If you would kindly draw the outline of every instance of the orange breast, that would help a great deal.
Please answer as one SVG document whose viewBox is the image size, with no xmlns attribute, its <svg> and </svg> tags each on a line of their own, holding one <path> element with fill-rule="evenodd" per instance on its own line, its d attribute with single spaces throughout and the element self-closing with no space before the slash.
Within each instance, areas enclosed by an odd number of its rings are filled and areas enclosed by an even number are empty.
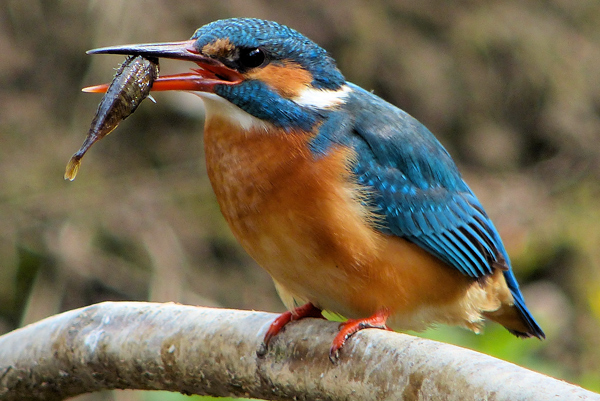
<svg viewBox="0 0 600 401">
<path fill-rule="evenodd" d="M 205 132 L 205 147 L 208 173 L 222 211 L 235 236 L 254 259 L 264 268 L 285 291 L 297 298 L 349 317 L 366 317 L 385 306 L 399 316 L 408 316 L 406 326 L 411 326 L 410 316 L 417 316 L 424 307 L 459 303 L 473 282 L 416 246 L 397 237 L 387 236 L 372 228 L 373 214 L 359 202 L 365 191 L 353 182 L 348 168 L 353 156 L 352 150 L 340 147 L 331 151 L 327 156 L 315 159 L 306 145 L 311 136 L 306 133 L 256 130 L 242 133 L 238 127 L 217 116 L 207 121 Z"/>
</svg>

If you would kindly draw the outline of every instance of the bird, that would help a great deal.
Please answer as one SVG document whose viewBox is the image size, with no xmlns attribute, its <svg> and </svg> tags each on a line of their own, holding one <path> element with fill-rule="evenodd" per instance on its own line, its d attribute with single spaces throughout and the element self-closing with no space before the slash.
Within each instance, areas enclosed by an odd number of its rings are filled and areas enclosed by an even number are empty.
<svg viewBox="0 0 600 401">
<path fill-rule="evenodd" d="M 308 317 L 322 317 L 323 310 L 344 317 L 330 350 L 330 358 L 335 362 L 348 339 L 363 328 L 422 330 L 437 324 L 458 325 L 479 333 L 486 318 L 499 323 L 517 337 L 545 339 L 545 334 L 528 309 L 512 269 L 511 262 L 499 234 L 483 206 L 463 178 L 450 154 L 429 130 L 412 116 L 367 90 L 347 81 L 328 52 L 298 31 L 276 22 L 251 18 L 233 18 L 214 21 L 196 30 L 191 39 L 185 41 L 104 47 L 87 53 L 139 55 L 146 57 L 175 59 L 195 63 L 187 72 L 157 77 L 151 91 L 181 90 L 194 93 L 203 100 L 205 109 L 204 148 L 208 175 L 223 216 L 242 247 L 269 273 L 287 310 L 272 322 L 263 339 L 266 346 L 289 322 Z"/>
</svg>

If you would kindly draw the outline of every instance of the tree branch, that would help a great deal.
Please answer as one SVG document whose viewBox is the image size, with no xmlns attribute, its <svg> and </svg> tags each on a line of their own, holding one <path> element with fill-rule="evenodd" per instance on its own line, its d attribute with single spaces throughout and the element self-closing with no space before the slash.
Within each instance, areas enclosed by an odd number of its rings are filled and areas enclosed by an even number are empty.
<svg viewBox="0 0 600 401">
<path fill-rule="evenodd" d="M 339 362 L 334 366 L 328 359 L 328 351 L 337 328 L 337 323 L 316 319 L 309 319 L 292 323 L 274 339 L 266 355 L 260 359 L 256 354 L 265 331 L 275 315 L 267 313 L 206 308 L 169 304 L 122 302 L 107 302 L 53 316 L 0 337 L 0 400 L 62 400 L 71 396 L 103 389 L 134 389 L 178 391 L 187 394 L 262 398 L 272 400 L 292 399 L 359 400 L 403 399 L 408 400 L 434 399 L 459 400 L 493 399 L 498 400 L 600 400 L 600 395 L 497 359 L 451 345 L 380 330 L 364 330 L 352 337 L 342 351 Z"/>
</svg>

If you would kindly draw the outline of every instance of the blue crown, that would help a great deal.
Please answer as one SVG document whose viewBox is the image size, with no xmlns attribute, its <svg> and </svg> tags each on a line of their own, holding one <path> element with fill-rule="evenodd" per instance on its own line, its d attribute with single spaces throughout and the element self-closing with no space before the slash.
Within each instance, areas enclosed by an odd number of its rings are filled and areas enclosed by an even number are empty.
<svg viewBox="0 0 600 401">
<path fill-rule="evenodd" d="M 290 60 L 296 62 L 312 74 L 313 78 L 312 86 L 321 89 L 337 89 L 345 83 L 345 78 L 338 69 L 334 60 L 328 55 L 326 51 L 309 39 L 295 30 L 272 21 L 248 18 L 235 18 L 215 21 L 200 28 L 195 32 L 191 39 L 196 39 L 196 46 L 199 50 L 206 45 L 220 39 L 226 38 L 237 47 L 255 48 L 260 47 L 267 52 L 271 61 Z"/>
</svg>

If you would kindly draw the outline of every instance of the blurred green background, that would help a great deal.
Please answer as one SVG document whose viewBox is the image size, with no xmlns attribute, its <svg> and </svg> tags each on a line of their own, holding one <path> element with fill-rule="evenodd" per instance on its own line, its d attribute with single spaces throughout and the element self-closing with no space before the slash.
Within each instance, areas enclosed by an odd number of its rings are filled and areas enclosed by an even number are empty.
<svg viewBox="0 0 600 401">
<path fill-rule="evenodd" d="M 1 333 L 62 311 L 105 300 L 177 301 L 192 304 L 273 311 L 283 311 L 269 277 L 237 245 L 220 214 L 205 173 L 202 149 L 202 107 L 199 98 L 185 93 L 158 93 L 156 105 L 147 101 L 109 137 L 95 145 L 84 160 L 77 179 L 73 183 L 62 180 L 65 164 L 83 141 L 101 96 L 79 91 L 84 86 L 110 81 L 121 56 L 86 56 L 87 49 L 116 44 L 186 40 L 200 26 L 219 18 L 246 16 L 276 20 L 300 31 L 330 51 L 347 79 L 391 101 L 423 122 L 448 148 L 496 224 L 506 244 L 530 309 L 546 331 L 547 341 L 518 340 L 491 322 L 482 336 L 446 326 L 430 330 L 422 335 L 473 348 L 600 392 L 600 4 L 597 0 L 439 1 L 426 0 L 368 1 L 353 0 L 285 2 L 273 0 L 206 1 L 50 0 L 4 0 L 0 6 L 0 328 Z M 77 400 L 179 400 L 179 395 L 125 391 L 81 396 Z M 160 64 L 164 73 L 182 72 L 167 62 Z"/>
</svg>

